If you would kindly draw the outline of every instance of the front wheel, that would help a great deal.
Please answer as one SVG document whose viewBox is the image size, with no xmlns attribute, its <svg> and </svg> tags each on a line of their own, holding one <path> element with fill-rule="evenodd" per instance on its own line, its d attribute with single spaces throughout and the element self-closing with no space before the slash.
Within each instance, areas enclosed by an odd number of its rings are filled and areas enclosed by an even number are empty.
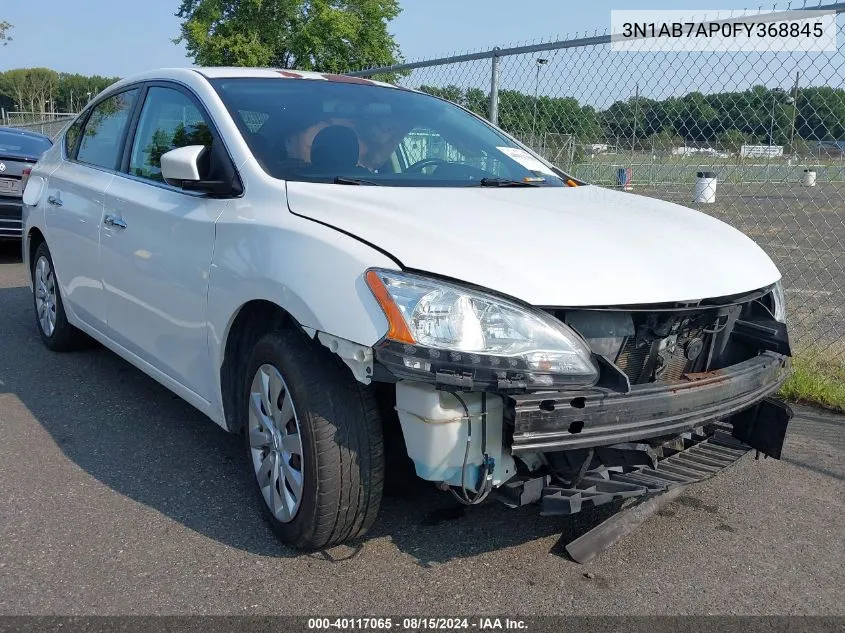
<svg viewBox="0 0 845 633">
<path fill-rule="evenodd" d="M 337 357 L 296 330 L 281 330 L 265 335 L 255 346 L 248 362 L 244 393 L 246 450 L 255 478 L 263 512 L 277 536 L 286 544 L 296 548 L 319 549 L 338 544 L 363 534 L 374 522 L 380 504 L 384 475 L 382 429 L 375 400 L 370 389 L 361 386 Z"/>
</svg>

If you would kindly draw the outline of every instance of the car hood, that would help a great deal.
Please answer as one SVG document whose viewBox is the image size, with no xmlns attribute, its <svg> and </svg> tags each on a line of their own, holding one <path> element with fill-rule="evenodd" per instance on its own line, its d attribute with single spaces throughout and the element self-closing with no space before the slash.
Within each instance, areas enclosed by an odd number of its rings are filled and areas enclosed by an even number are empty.
<svg viewBox="0 0 845 633">
<path fill-rule="evenodd" d="M 288 202 L 291 212 L 321 222 L 355 236 L 392 255 L 406 268 L 429 272 L 485 287 L 539 306 L 596 306 L 689 301 L 726 296 L 766 287 L 781 278 L 777 268 L 761 248 L 741 232 L 705 214 L 669 202 L 592 186 L 557 188 L 419 188 L 339 185 L 301 182 L 287 182 Z"/>
</svg>

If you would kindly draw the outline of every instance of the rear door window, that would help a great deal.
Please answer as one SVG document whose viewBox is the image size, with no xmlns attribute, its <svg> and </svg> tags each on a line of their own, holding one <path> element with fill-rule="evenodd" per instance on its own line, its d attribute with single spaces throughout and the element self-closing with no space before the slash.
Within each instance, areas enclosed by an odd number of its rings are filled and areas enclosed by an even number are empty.
<svg viewBox="0 0 845 633">
<path fill-rule="evenodd" d="M 124 136 L 132 109 L 139 93 L 139 89 L 135 88 L 109 97 L 94 107 L 84 127 L 79 144 L 77 160 L 84 163 L 108 169 L 117 169 L 122 152 Z"/>
<path fill-rule="evenodd" d="M 75 155 L 84 120 L 84 116 L 81 116 L 69 127 L 65 135 L 64 142 L 65 155 L 69 158 L 75 158 Z"/>
</svg>

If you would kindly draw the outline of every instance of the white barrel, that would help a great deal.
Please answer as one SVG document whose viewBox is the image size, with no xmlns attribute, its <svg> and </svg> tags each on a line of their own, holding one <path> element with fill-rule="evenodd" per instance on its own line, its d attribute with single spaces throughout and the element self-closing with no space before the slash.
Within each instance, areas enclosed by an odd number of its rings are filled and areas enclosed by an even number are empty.
<svg viewBox="0 0 845 633">
<path fill-rule="evenodd" d="M 714 203 L 716 199 L 717 179 L 716 173 L 712 172 L 698 172 L 694 190 L 694 203 Z"/>
<path fill-rule="evenodd" d="M 805 169 L 803 173 L 803 177 L 802 184 L 808 187 L 812 187 L 816 186 L 816 180 L 817 174 L 815 170 L 809 169 Z"/>
</svg>

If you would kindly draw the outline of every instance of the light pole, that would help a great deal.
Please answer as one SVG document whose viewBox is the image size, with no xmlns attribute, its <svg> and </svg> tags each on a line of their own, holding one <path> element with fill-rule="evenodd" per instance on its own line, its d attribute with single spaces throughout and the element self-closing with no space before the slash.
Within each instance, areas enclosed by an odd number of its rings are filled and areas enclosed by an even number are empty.
<svg viewBox="0 0 845 633">
<path fill-rule="evenodd" d="M 775 114 L 775 106 L 777 103 L 780 96 L 785 94 L 785 91 L 781 87 L 777 87 L 772 90 L 772 103 L 769 136 L 769 147 L 773 147 L 774 116 Z M 794 102 L 794 98 L 788 95 L 784 101 L 787 104 L 791 104 Z"/>
<path fill-rule="evenodd" d="M 535 151 L 539 151 L 539 147 L 537 147 L 536 138 L 536 130 L 538 107 L 538 100 L 539 78 L 540 70 L 541 66 L 547 64 L 549 60 L 546 58 L 536 58 L 536 75 L 535 82 L 534 103 L 534 107 L 532 127 L 532 136 L 531 136 L 533 148 Z"/>
</svg>

